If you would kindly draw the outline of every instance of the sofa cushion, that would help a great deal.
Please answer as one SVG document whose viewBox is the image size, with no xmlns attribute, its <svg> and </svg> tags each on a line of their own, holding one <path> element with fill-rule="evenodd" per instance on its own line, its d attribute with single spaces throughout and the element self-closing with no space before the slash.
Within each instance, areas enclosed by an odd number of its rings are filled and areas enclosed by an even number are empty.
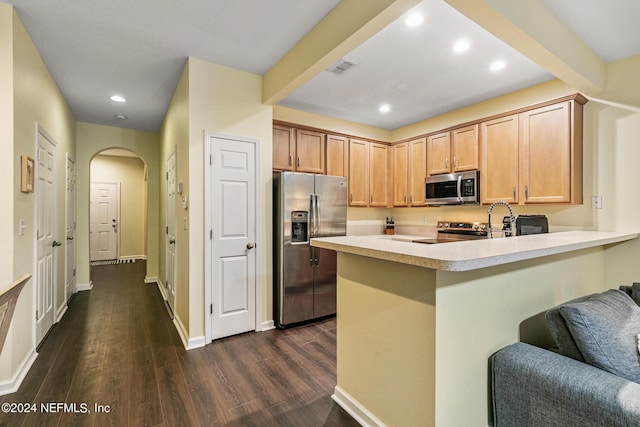
<svg viewBox="0 0 640 427">
<path fill-rule="evenodd" d="M 627 293 L 636 303 L 636 304 L 640 306 L 640 283 L 636 282 L 635 282 L 631 285 L 624 285 L 620 286 L 620 290 L 621 290 Z"/>
<path fill-rule="evenodd" d="M 569 302 L 559 307 L 559 311 L 567 326 L 575 343 L 585 362 L 612 373 L 640 384 L 640 360 L 637 347 L 636 337 L 640 332 L 640 307 L 622 290 L 610 290 L 602 293 L 591 295 L 580 301 Z"/>
<path fill-rule="evenodd" d="M 584 359 L 571 334 L 564 319 L 559 312 L 562 305 L 551 308 L 551 309 L 546 312 L 545 319 L 549 330 L 558 348 L 558 352 L 563 355 L 574 359 L 580 361 L 584 362 Z M 569 301 L 564 304 L 573 303 L 577 303 L 585 300 L 591 296 L 585 296 Z"/>
</svg>

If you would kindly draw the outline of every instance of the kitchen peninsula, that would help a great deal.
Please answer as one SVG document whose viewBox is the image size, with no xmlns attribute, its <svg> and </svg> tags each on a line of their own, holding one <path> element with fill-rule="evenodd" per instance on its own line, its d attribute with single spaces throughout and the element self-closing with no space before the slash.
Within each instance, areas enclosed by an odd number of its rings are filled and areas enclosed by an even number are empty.
<svg viewBox="0 0 640 427">
<path fill-rule="evenodd" d="M 488 374 L 488 358 L 494 352 L 543 328 L 542 314 L 548 309 L 569 299 L 618 286 L 607 282 L 605 276 L 605 251 L 613 245 L 621 245 L 639 236 L 635 233 L 585 231 L 566 232 L 427 245 L 404 241 L 398 236 L 353 236 L 313 239 L 311 245 L 338 251 L 337 280 L 337 382 L 334 399 L 363 423 L 394 426 L 484 426 L 489 425 Z"/>
</svg>

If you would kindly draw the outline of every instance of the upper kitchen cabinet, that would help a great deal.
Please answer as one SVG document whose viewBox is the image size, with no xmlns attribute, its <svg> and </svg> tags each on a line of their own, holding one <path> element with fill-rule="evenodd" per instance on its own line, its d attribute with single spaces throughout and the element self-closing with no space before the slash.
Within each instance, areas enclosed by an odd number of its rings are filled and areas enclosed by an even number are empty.
<svg viewBox="0 0 640 427">
<path fill-rule="evenodd" d="M 409 173 L 408 168 L 408 163 L 409 159 L 408 155 L 408 142 L 403 143 L 392 146 L 393 168 L 393 207 L 403 207 L 408 206 L 408 177 Z"/>
<path fill-rule="evenodd" d="M 489 204 L 499 200 L 517 204 L 518 198 L 519 161 L 518 156 L 518 115 L 516 114 L 487 121 L 480 124 L 481 141 L 480 170 L 480 193 L 482 203 Z"/>
<path fill-rule="evenodd" d="M 478 125 L 470 125 L 450 131 L 428 136 L 427 141 L 427 175 L 434 175 L 478 169 Z"/>
<path fill-rule="evenodd" d="M 279 124 L 273 124 L 273 155 L 272 166 L 274 170 L 295 171 L 321 174 L 325 174 L 325 134 L 320 132 L 312 131 Z"/>
<path fill-rule="evenodd" d="M 582 105 L 573 100 L 528 111 L 520 114 L 519 134 L 520 152 L 520 184 L 523 203 L 582 203 Z"/>
<path fill-rule="evenodd" d="M 291 171 L 295 170 L 294 166 L 295 148 L 295 129 L 291 127 L 274 124 L 273 127 L 273 154 L 272 165 L 273 169 L 278 170 Z"/>
<path fill-rule="evenodd" d="M 425 206 L 425 180 L 427 163 L 426 162 L 427 142 L 426 138 L 420 138 L 408 142 L 408 180 L 409 206 Z"/>
<path fill-rule="evenodd" d="M 326 140 L 326 175 L 341 176 L 348 176 L 349 160 L 348 161 L 349 145 L 349 140 L 347 137 L 334 135 L 327 135 Z"/>
<path fill-rule="evenodd" d="M 301 172 L 324 174 L 325 170 L 325 134 L 319 132 L 297 129 L 296 132 L 296 171 Z"/>
<path fill-rule="evenodd" d="M 521 112 L 481 123 L 481 165 L 481 203 L 489 204 L 497 200 L 503 200 L 511 203 L 526 204 L 558 203 L 581 204 L 583 200 L 582 189 L 582 106 L 585 101 L 581 96 Z"/>
<path fill-rule="evenodd" d="M 392 168 L 393 170 L 391 148 L 386 145 L 351 138 L 349 142 L 349 173 L 348 177 L 349 187 L 349 206 L 360 207 L 392 207 L 392 188 L 393 183 Z"/>
</svg>

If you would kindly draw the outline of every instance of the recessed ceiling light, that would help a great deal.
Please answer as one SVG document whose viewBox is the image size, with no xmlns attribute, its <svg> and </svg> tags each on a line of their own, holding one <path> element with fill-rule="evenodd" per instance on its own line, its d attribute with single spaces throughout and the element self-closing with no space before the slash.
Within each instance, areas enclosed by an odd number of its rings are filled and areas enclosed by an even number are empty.
<svg viewBox="0 0 640 427">
<path fill-rule="evenodd" d="M 424 19 L 422 15 L 418 13 L 412 13 L 406 18 L 404 22 L 407 27 L 416 27 L 420 25 L 423 21 Z"/>
<path fill-rule="evenodd" d="M 501 60 L 497 60 L 492 63 L 489 68 L 490 68 L 491 71 L 499 71 L 505 68 L 506 67 L 506 63 L 505 62 Z"/>
<path fill-rule="evenodd" d="M 122 120 L 126 120 L 128 117 L 125 115 L 119 114 L 114 115 L 115 118 Z"/>
<path fill-rule="evenodd" d="M 123 97 L 119 95 L 113 95 L 109 98 L 113 101 L 122 103 L 126 102 L 126 99 Z"/>
<path fill-rule="evenodd" d="M 382 113 L 386 113 L 390 111 L 390 106 L 387 104 L 383 104 L 379 107 L 379 111 Z"/>
<path fill-rule="evenodd" d="M 470 43 L 467 39 L 463 39 L 456 42 L 453 47 L 453 51 L 456 52 L 463 52 L 470 48 Z"/>
</svg>

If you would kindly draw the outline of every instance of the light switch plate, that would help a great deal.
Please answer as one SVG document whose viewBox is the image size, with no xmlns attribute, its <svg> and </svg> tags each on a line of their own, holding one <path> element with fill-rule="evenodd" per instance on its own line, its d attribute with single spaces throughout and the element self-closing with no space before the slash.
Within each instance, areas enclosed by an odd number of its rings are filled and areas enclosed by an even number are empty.
<svg viewBox="0 0 640 427">
<path fill-rule="evenodd" d="M 592 196 L 591 201 L 591 205 L 592 209 L 602 209 L 602 196 Z"/>
</svg>

